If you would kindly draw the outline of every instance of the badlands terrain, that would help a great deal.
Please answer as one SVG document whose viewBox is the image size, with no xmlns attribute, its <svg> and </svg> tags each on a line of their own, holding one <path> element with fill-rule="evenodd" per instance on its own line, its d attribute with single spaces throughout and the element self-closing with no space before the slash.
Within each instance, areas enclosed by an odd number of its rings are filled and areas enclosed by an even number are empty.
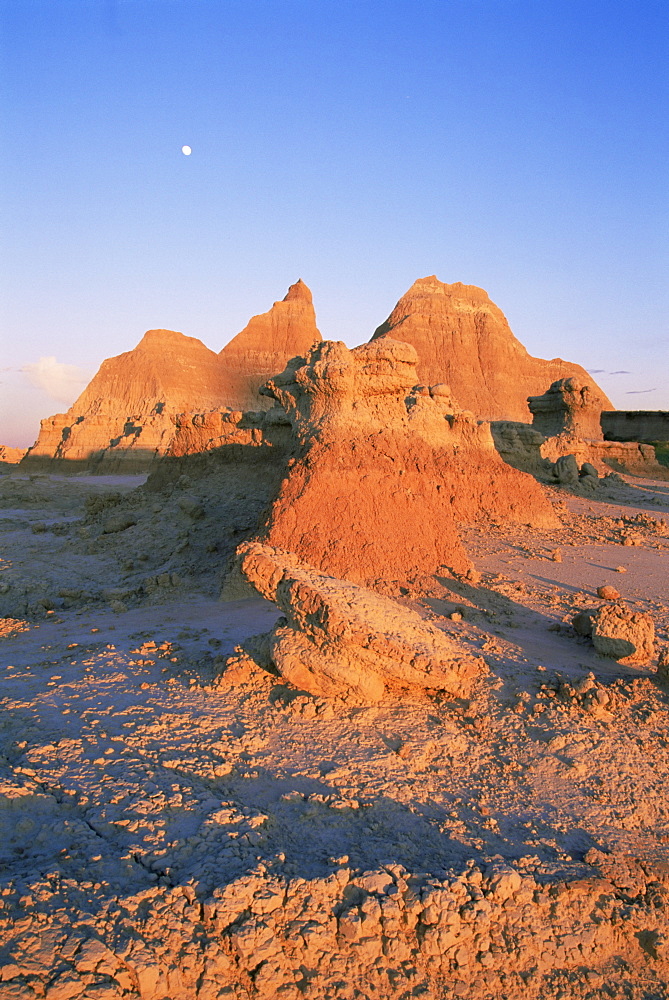
<svg viewBox="0 0 669 1000">
<path fill-rule="evenodd" d="M 277 608 L 260 598 L 218 600 L 231 524 L 242 534 L 254 494 L 234 495 L 217 476 L 153 492 L 139 478 L 30 476 L 14 470 L 1 478 L 2 576 L 32 609 L 2 620 L 2 998 L 228 997 L 666 997 L 669 789 L 667 690 L 652 665 L 628 668 L 601 656 L 570 625 L 575 612 L 600 605 L 595 588 L 612 583 L 632 607 L 651 614 L 662 646 L 669 630 L 669 491 L 666 484 L 630 479 L 601 486 L 597 497 L 547 486 L 559 524 L 549 532 L 485 523 L 467 528 L 466 547 L 481 575 L 475 583 L 445 578 L 398 600 L 486 661 L 489 671 L 468 699 L 420 698 L 362 706 L 299 692 L 244 657 L 229 680 L 221 672 L 224 657 L 275 623 Z M 110 510 L 133 514 L 138 523 L 122 532 L 103 533 Z M 135 566 L 143 574 L 144 591 L 137 591 Z M 193 502 L 207 512 L 193 519 Z"/>
<path fill-rule="evenodd" d="M 483 290 L 430 278 L 418 280 L 369 342 L 354 349 L 319 337 L 307 287 L 299 283 L 218 355 L 182 334 L 152 330 L 134 351 L 107 362 L 71 410 L 43 421 L 39 441 L 22 461 L 0 465 L 0 825 L 0 999 L 5 1000 L 274 1000 L 380 1000 L 661 999 L 669 996 L 669 474 L 646 443 L 603 441 L 601 414 L 611 403 L 576 364 L 530 358 Z M 440 377 L 458 349 L 463 362 L 448 369 L 457 392 Z"/>
</svg>

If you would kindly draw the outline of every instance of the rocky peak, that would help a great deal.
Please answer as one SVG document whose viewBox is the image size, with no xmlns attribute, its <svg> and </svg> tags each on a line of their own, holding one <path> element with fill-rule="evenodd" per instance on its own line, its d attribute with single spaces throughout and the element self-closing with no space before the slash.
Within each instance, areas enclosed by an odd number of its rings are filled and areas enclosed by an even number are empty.
<svg viewBox="0 0 669 1000">
<path fill-rule="evenodd" d="M 504 419 L 528 422 L 530 418 L 526 400 L 528 396 L 542 393 L 547 385 L 560 378 L 574 376 L 587 381 L 587 373 L 579 366 L 558 358 L 548 361 L 532 357 L 513 334 L 504 315 L 482 288 L 457 282 L 450 285 L 440 281 L 433 275 L 416 281 L 399 301 L 385 322 L 375 331 L 372 340 L 388 337 L 410 343 L 417 349 L 420 359 L 418 374 L 420 381 L 430 384 L 447 383 L 462 406 L 488 421 Z M 613 408 L 600 389 L 606 408 Z"/>
<path fill-rule="evenodd" d="M 285 302 L 290 301 L 301 300 L 312 304 L 312 293 L 308 287 L 301 278 L 295 283 L 290 285 L 287 293 L 283 300 Z"/>
<path fill-rule="evenodd" d="M 219 355 L 225 387 L 226 405 L 243 410 L 257 410 L 264 406 L 259 396 L 259 388 L 269 378 L 282 370 L 291 358 L 306 354 L 313 344 L 320 342 L 321 336 L 317 326 L 310 290 L 301 279 L 290 287 L 284 299 L 276 302 L 268 312 L 252 317 L 246 327 L 223 348 Z"/>
</svg>

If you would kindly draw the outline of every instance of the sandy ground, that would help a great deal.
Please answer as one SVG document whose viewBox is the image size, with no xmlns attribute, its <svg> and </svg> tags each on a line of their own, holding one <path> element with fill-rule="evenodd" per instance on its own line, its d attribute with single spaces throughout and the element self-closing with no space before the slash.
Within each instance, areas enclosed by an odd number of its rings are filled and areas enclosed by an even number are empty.
<svg viewBox="0 0 669 1000">
<path fill-rule="evenodd" d="M 563 527 L 547 534 L 528 527 L 521 538 L 495 523 L 466 529 L 467 547 L 482 577 L 475 583 L 439 578 L 405 602 L 485 658 L 491 671 L 472 700 L 407 702 L 351 710 L 293 690 L 249 662 L 232 681 L 217 682 L 224 658 L 249 636 L 270 628 L 279 612 L 260 598 L 222 603 L 218 597 L 228 554 L 243 534 L 255 494 L 214 499 L 211 485 L 192 483 L 158 496 L 141 491 L 138 477 L 23 477 L 13 473 L 0 477 L 0 699 L 0 924 L 0 998 L 92 998 L 345 997 L 666 997 L 669 968 L 669 783 L 667 690 L 655 677 L 655 666 L 625 667 L 599 656 L 569 624 L 577 610 L 600 606 L 596 587 L 612 583 L 631 606 L 654 617 L 659 650 L 669 636 L 669 487 L 629 478 L 588 495 L 548 488 Z M 105 516 L 134 511 L 135 525 L 105 533 Z"/>
</svg>

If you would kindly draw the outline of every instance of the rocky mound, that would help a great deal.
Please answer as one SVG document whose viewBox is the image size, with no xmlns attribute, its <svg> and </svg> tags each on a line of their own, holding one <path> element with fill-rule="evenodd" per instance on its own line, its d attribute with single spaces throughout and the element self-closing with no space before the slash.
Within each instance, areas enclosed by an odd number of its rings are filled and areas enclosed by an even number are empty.
<svg viewBox="0 0 669 1000">
<path fill-rule="evenodd" d="M 304 354 L 322 338 L 317 327 L 311 292 L 301 279 L 290 287 L 284 300 L 275 302 L 268 312 L 252 317 L 247 326 L 224 347 L 219 355 L 223 371 L 225 404 L 233 409 L 244 410 L 259 409 L 263 404 L 258 395 L 259 388 L 273 375 L 282 370 L 291 358 Z"/>
<path fill-rule="evenodd" d="M 513 334 L 504 315 L 481 288 L 460 283 L 446 284 L 431 276 L 417 280 L 399 301 L 386 321 L 375 331 L 373 339 L 388 337 L 413 344 L 420 358 L 418 372 L 420 380 L 429 383 L 447 382 L 461 405 L 488 420 L 530 421 L 526 397 L 542 393 L 556 379 L 572 376 L 588 381 L 588 376 L 580 366 L 560 359 L 542 360 L 531 356 Z M 615 409 L 602 392 L 604 409 Z"/>
<path fill-rule="evenodd" d="M 458 410 L 445 386 L 416 387 L 417 351 L 407 344 L 384 338 L 351 350 L 339 342 L 324 342 L 313 347 L 306 359 L 298 358 L 262 389 L 292 421 L 295 438 L 295 455 L 261 537 L 271 546 L 293 553 L 317 569 L 330 575 L 394 594 L 408 582 L 436 572 L 467 573 L 471 567 L 456 529 L 456 519 L 473 520 L 482 514 L 515 522 L 554 523 L 552 510 L 536 482 L 505 465 L 496 453 L 488 425 Z"/>
<path fill-rule="evenodd" d="M 484 661 L 459 647 L 434 626 L 422 620 L 418 614 L 392 600 L 350 583 L 319 573 L 290 554 L 253 542 L 243 544 L 239 550 L 240 567 L 247 580 L 267 599 L 275 602 L 288 617 L 279 620 L 268 636 L 270 658 L 279 674 L 292 684 L 315 695 L 344 695 L 349 701 L 378 702 L 386 693 L 398 696 L 411 691 L 445 692 L 453 696 L 465 697 L 470 694 L 473 680 L 485 670 Z"/>
<path fill-rule="evenodd" d="M 513 466 L 548 480 L 555 480 L 566 485 L 579 484 L 579 465 L 582 473 L 580 484 L 589 488 L 596 484 L 598 473 L 623 472 L 652 478 L 665 479 L 669 477 L 667 470 L 657 462 L 654 448 L 650 445 L 633 442 L 604 441 L 600 418 L 608 401 L 593 382 L 574 377 L 555 380 L 543 394 L 529 397 L 528 402 L 532 415 L 532 425 L 510 421 L 497 421 L 491 424 L 497 450 Z"/>
</svg>

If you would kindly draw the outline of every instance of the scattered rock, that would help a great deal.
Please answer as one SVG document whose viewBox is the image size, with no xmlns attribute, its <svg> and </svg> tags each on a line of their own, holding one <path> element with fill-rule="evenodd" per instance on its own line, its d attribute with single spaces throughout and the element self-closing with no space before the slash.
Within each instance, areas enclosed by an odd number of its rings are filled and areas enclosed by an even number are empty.
<svg viewBox="0 0 669 1000">
<path fill-rule="evenodd" d="M 636 665 L 645 664 L 654 656 L 654 623 L 649 614 L 632 611 L 623 604 L 617 603 L 603 606 L 594 614 L 592 637 L 595 648 L 601 654 L 615 659 L 624 664 Z"/>
<path fill-rule="evenodd" d="M 610 585 L 604 585 L 597 588 L 597 596 L 605 600 L 615 601 L 619 599 L 621 595 L 616 588 Z"/>
</svg>

